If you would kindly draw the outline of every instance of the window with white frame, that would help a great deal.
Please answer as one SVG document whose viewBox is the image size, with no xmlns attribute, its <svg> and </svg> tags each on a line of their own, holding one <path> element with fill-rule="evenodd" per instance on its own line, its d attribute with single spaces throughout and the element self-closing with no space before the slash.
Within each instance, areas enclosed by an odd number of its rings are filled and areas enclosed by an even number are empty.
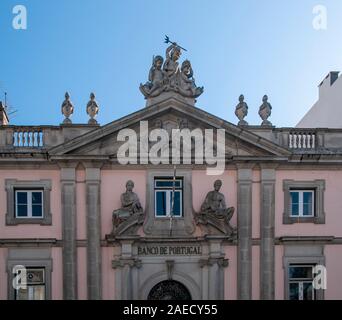
<svg viewBox="0 0 342 320">
<path fill-rule="evenodd" d="M 21 287 L 15 291 L 15 300 L 45 300 L 46 298 L 45 272 L 45 268 L 41 268 L 35 267 L 29 268 L 29 266 L 26 270 L 26 283 L 27 283 L 26 287 Z"/>
<path fill-rule="evenodd" d="M 325 189 L 325 180 L 300 181 L 287 179 L 283 181 L 284 201 L 283 224 L 306 223 L 325 224 L 325 219 L 324 197 Z"/>
<path fill-rule="evenodd" d="M 313 287 L 313 269 L 314 265 L 306 264 L 290 264 L 288 267 L 288 284 L 289 300 L 315 300 L 315 291 Z"/>
<path fill-rule="evenodd" d="M 183 180 L 180 178 L 175 179 L 174 181 L 172 177 L 170 178 L 155 178 L 154 183 L 155 205 L 155 217 L 168 217 L 172 216 L 177 217 L 183 217 Z"/>
<path fill-rule="evenodd" d="M 293 217 L 314 217 L 315 215 L 315 191 L 313 190 L 301 190 L 291 189 L 290 192 L 290 216 Z"/>
<path fill-rule="evenodd" d="M 40 219 L 43 218 L 43 190 L 15 190 L 15 214 L 16 218 L 36 218 Z"/>
</svg>

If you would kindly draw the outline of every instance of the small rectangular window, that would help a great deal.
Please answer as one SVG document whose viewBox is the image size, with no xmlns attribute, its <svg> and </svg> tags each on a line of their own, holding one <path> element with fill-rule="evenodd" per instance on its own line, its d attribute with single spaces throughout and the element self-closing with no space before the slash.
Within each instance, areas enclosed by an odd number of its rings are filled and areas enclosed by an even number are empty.
<svg viewBox="0 0 342 320">
<path fill-rule="evenodd" d="M 29 266 L 26 270 L 26 281 L 27 283 L 26 288 L 20 288 L 15 291 L 15 300 L 45 300 L 46 296 L 45 270 L 45 268 L 29 268 Z"/>
<path fill-rule="evenodd" d="M 43 190 L 15 190 L 15 200 L 16 218 L 43 218 Z"/>
<path fill-rule="evenodd" d="M 158 217 L 171 217 L 169 216 L 179 217 L 183 216 L 183 183 L 182 179 L 178 178 L 175 181 L 171 178 L 156 178 L 154 186 L 155 186 L 155 216 Z"/>
<path fill-rule="evenodd" d="M 290 216 L 293 217 L 314 217 L 315 213 L 314 211 L 315 205 L 315 191 L 313 190 L 299 190 L 291 189 L 290 192 Z"/>
<path fill-rule="evenodd" d="M 289 283 L 288 282 L 289 290 L 289 300 L 315 300 L 315 291 L 313 287 L 313 269 L 314 265 L 291 265 L 288 267 Z"/>
</svg>

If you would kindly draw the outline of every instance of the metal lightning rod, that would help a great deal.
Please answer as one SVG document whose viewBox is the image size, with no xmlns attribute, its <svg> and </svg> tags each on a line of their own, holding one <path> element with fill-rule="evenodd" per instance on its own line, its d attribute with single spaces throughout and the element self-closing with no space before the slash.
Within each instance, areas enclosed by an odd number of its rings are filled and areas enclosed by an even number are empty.
<svg viewBox="0 0 342 320">
<path fill-rule="evenodd" d="M 172 223 L 174 211 L 174 206 L 175 192 L 176 176 L 176 165 L 174 165 L 173 183 L 172 192 L 171 206 L 170 219 L 170 236 L 172 235 Z"/>
</svg>

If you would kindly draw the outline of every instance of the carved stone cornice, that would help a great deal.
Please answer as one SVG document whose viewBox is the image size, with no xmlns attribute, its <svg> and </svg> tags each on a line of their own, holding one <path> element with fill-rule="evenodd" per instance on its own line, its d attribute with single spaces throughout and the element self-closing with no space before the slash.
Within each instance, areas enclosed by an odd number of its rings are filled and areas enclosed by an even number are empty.
<svg viewBox="0 0 342 320">
<path fill-rule="evenodd" d="M 217 263 L 218 266 L 223 268 L 228 267 L 229 263 L 229 259 L 225 259 L 224 257 L 215 257 L 217 258 L 200 259 L 199 262 L 200 267 L 202 268 L 206 266 L 210 266 L 209 267 L 214 265 Z"/>
<path fill-rule="evenodd" d="M 132 258 L 119 258 L 121 259 L 113 260 L 112 261 L 112 268 L 114 269 L 118 268 L 122 268 L 126 266 L 133 267 L 135 267 L 139 269 L 142 265 L 142 261 L 140 259 Z"/>
<path fill-rule="evenodd" d="M 87 161 L 83 161 L 81 162 L 85 169 L 90 168 L 92 168 L 101 169 L 104 164 L 105 161 L 103 160 L 91 160 Z"/>
<path fill-rule="evenodd" d="M 261 170 L 264 169 L 277 169 L 277 166 L 278 168 L 280 164 L 278 163 L 259 163 L 259 166 Z"/>
<path fill-rule="evenodd" d="M 235 165 L 238 170 L 241 169 L 253 169 L 256 165 L 256 163 L 252 163 L 246 162 L 247 163 L 240 162 L 242 163 L 236 163 Z"/>
<path fill-rule="evenodd" d="M 75 160 L 57 160 L 56 163 L 59 167 L 60 169 L 67 168 L 76 169 L 77 165 L 78 167 L 79 161 Z"/>
</svg>

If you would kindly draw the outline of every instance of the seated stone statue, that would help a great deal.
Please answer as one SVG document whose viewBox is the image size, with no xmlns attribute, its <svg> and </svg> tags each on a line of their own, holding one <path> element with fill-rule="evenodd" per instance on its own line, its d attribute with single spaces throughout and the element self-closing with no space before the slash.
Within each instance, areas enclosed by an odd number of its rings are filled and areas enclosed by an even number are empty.
<svg viewBox="0 0 342 320">
<path fill-rule="evenodd" d="M 178 92 L 182 94 L 183 96 L 196 98 L 202 94 L 204 89 L 202 88 L 204 87 L 197 87 L 195 83 L 195 79 L 193 77 L 193 70 L 191 64 L 189 60 L 185 60 L 182 64 L 181 68 L 181 72 L 179 74 L 179 87 L 177 88 Z"/>
<path fill-rule="evenodd" d="M 163 59 L 162 57 L 158 55 L 158 56 L 154 57 L 152 66 L 149 73 L 148 79 L 149 81 L 145 84 L 140 84 L 140 89 L 142 93 L 143 93 L 145 97 L 151 97 L 159 95 L 165 89 L 164 86 L 165 78 L 164 71 L 161 69 L 163 64 Z"/>
<path fill-rule="evenodd" d="M 221 193 L 219 191 L 222 185 L 222 180 L 216 180 L 214 184 L 214 190 L 209 192 L 206 197 L 201 207 L 201 212 L 197 216 L 197 223 L 208 224 L 225 234 L 231 234 L 234 230 L 229 223 L 234 213 L 234 207 L 227 208 L 225 201 L 225 196 Z"/>
<path fill-rule="evenodd" d="M 113 232 L 114 232 L 116 228 L 120 226 L 124 221 L 128 220 L 131 216 L 136 215 L 142 214 L 143 213 L 143 209 L 141 205 L 138 197 L 136 193 L 133 192 L 134 185 L 133 181 L 129 180 L 126 184 L 126 192 L 121 195 L 121 201 L 122 207 L 119 209 L 113 211 L 113 218 L 112 216 L 113 224 Z"/>
</svg>

